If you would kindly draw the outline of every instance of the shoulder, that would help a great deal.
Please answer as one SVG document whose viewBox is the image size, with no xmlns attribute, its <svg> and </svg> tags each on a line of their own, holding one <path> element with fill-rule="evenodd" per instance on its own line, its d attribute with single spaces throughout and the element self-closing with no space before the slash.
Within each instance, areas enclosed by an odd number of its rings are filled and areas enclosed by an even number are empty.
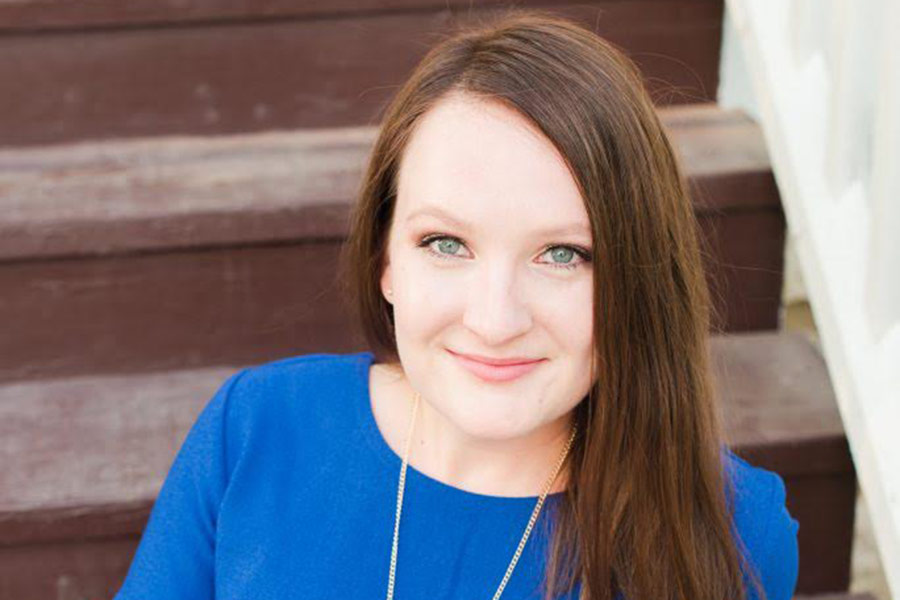
<svg viewBox="0 0 900 600">
<path fill-rule="evenodd" d="M 274 385 L 282 385 L 295 381 L 303 381 L 327 386 L 341 383 L 327 378 L 328 375 L 343 375 L 371 362 L 372 354 L 366 351 L 353 353 L 310 353 L 288 357 L 245 368 L 240 374 L 243 386 Z"/>
<path fill-rule="evenodd" d="M 759 576 L 768 600 L 789 600 L 793 595 L 798 573 L 798 554 L 797 533 L 800 525 L 790 514 L 787 507 L 786 488 L 783 480 L 777 473 L 752 465 L 726 448 L 724 464 L 733 494 L 730 498 L 735 528 L 743 547 L 744 554 Z M 756 598 L 752 593 L 747 598 Z"/>
<path fill-rule="evenodd" d="M 358 395 L 366 393 L 367 371 L 374 356 L 369 352 L 350 353 L 312 353 L 285 358 L 245 368 L 231 376 L 219 389 L 209 406 L 217 405 L 225 428 L 231 456 L 239 456 L 256 440 L 272 436 L 279 438 L 310 434 L 309 427 L 314 421 L 322 424 L 331 419 L 338 420 L 357 403 Z"/>
<path fill-rule="evenodd" d="M 254 400 L 275 393 L 277 397 L 282 399 L 290 397 L 292 392 L 303 395 L 314 393 L 332 393 L 341 392 L 357 384 L 372 358 L 372 354 L 368 352 L 342 353 L 311 353 L 284 358 L 245 368 L 232 377 L 226 384 L 232 397 L 232 403 L 239 404 L 243 401 Z"/>
</svg>

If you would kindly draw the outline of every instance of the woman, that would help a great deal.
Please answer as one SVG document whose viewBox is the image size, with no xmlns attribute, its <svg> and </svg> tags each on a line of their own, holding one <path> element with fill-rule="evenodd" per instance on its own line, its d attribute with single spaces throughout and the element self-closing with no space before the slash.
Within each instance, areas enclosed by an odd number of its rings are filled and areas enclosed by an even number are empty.
<svg viewBox="0 0 900 600">
<path fill-rule="evenodd" d="M 364 178 L 343 259 L 345 280 L 372 348 L 390 359 L 376 363 L 372 352 L 299 356 L 242 371 L 227 382 L 202 412 L 174 462 L 118 598 L 470 598 L 789 599 L 797 577 L 797 523 L 786 510 L 782 479 L 737 458 L 722 443 L 706 360 L 710 312 L 691 204 L 675 158 L 633 64 L 596 35 L 566 20 L 535 12 L 519 12 L 444 40 L 425 57 L 388 109 Z"/>
</svg>

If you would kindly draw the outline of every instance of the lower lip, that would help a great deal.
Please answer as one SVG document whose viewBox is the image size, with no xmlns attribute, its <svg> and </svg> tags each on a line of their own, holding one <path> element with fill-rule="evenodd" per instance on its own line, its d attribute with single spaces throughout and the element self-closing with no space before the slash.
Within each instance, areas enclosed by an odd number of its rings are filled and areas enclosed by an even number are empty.
<svg viewBox="0 0 900 600">
<path fill-rule="evenodd" d="M 523 376 L 537 368 L 544 360 L 501 366 L 490 365 L 464 357 L 460 355 L 451 353 L 461 365 L 480 378 L 486 381 L 495 382 L 501 382 L 510 381 Z"/>
</svg>

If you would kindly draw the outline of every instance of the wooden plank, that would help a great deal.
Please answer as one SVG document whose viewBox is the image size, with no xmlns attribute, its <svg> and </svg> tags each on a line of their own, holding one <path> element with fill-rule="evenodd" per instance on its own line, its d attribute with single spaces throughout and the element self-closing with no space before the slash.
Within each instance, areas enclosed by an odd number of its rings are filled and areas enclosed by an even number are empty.
<svg viewBox="0 0 900 600">
<path fill-rule="evenodd" d="M 188 369 L 138 375 L 90 376 L 48 381 L 5 384 L 0 387 L 0 436 L 4 441 L 2 451 L 5 467 L 0 474 L 0 546 L 91 537 L 106 537 L 133 534 L 156 495 L 177 451 L 203 406 L 235 368 L 223 367 Z"/>
<path fill-rule="evenodd" d="M 234 368 L 216 367 L 124 376 L 93 376 L 0 385 L 0 462 L 8 466 L 0 474 L 0 576 L 9 564 L 19 564 L 17 582 L 25 572 L 33 582 L 43 582 L 58 565 L 49 558 L 61 548 L 85 544 L 93 548 L 112 541 L 138 538 L 169 466 L 198 413 Z M 801 524 L 801 592 L 841 589 L 834 579 L 849 571 L 849 539 L 853 524 L 853 509 L 833 500 L 855 492 L 852 465 L 844 447 L 844 455 L 820 453 L 842 429 L 822 359 L 810 344 L 795 334 L 770 333 L 713 338 L 710 347 L 728 435 L 737 450 L 764 468 L 780 470 L 787 483 L 789 508 Z M 107 574 L 114 582 L 125 574 L 121 547 L 108 546 L 120 554 L 96 561 L 98 565 L 113 565 Z M 104 571 L 96 568 L 90 577 Z"/>
<path fill-rule="evenodd" d="M 13 600 L 34 600 L 43 599 L 66 600 L 92 600 L 113 598 L 124 579 L 139 542 L 139 535 L 98 539 L 84 539 L 17 547 L 0 547 L 0 597 Z"/>
<path fill-rule="evenodd" d="M 345 349 L 359 334 L 338 293 L 336 277 L 337 262 L 342 240 L 313 242 L 301 240 L 291 243 L 87 258 L 12 262 L 0 265 L 0 310 L 5 316 L 4 335 L 0 337 L 0 379 L 10 380 L 92 373 L 134 372 L 219 364 L 239 364 L 317 348 Z M 779 274 L 773 274 L 775 285 L 766 293 L 760 288 L 730 286 L 716 303 L 725 318 L 724 329 L 766 324 L 776 318 Z M 733 266 L 708 271 L 710 277 L 740 275 L 741 269 Z M 754 227 L 768 229 L 764 217 Z M 736 307 L 730 314 L 728 301 Z M 758 219 L 739 215 L 738 219 Z"/>
<path fill-rule="evenodd" d="M 66 31 L 18 32 L 0 36 L 0 81 L 15 81 L 0 98 L 0 146 L 33 145 L 92 139 L 178 134 L 205 135 L 284 129 L 376 124 L 385 105 L 425 52 L 455 25 L 483 17 L 491 10 L 489 6 L 454 12 L 435 5 L 430 9 L 298 19 L 245 20 L 224 24 L 208 23 Z M 717 84 L 722 12 L 721 2 L 645 0 L 639 1 L 609 0 L 593 4 L 563 3 L 553 5 L 554 12 L 584 22 L 633 55 L 660 104 L 714 99 Z"/>
<path fill-rule="evenodd" d="M 346 235 L 348 213 L 375 133 L 373 128 L 266 133 L 243 136 L 189 138 L 179 137 L 78 144 L 45 148 L 0 150 L 0 203 L 5 217 L 0 222 L 0 260 L 118 254 L 186 248 L 229 247 L 241 244 L 280 242 L 295 240 L 323 241 Z"/>
<path fill-rule="evenodd" d="M 709 288 L 718 317 L 713 319 L 712 331 L 740 331 L 771 330 L 779 328 L 784 266 L 784 246 L 785 226 L 782 211 L 778 208 L 766 210 L 732 210 L 699 214 L 700 234 L 706 245 L 704 267 Z"/>
<path fill-rule="evenodd" d="M 215 247 L 297 240 L 332 240 L 346 235 L 348 213 L 377 131 L 374 126 L 190 138 L 168 137 L 73 144 L 31 149 L 0 149 L 0 261 L 53 257 L 114 254 L 193 247 Z M 661 108 L 659 114 L 691 182 L 697 213 L 710 219 L 733 213 L 764 210 L 778 218 L 780 203 L 760 130 L 741 111 L 724 111 L 709 103 L 694 106 Z"/>
<path fill-rule="evenodd" d="M 795 596 L 794 600 L 876 600 L 875 597 L 867 593 L 835 593 L 833 594 L 801 595 Z"/>
<path fill-rule="evenodd" d="M 93 373 L 133 372 L 221 364 L 237 364 L 328 345 L 337 349 L 356 335 L 336 292 L 337 254 L 346 235 L 350 208 L 374 130 L 343 129 L 193 140 L 173 139 L 87 144 L 32 150 L 0 151 L 0 207 L 5 215 L 0 227 L 0 307 L 7 320 L 0 342 L 0 377 L 11 380 Z M 709 249 L 706 272 L 722 319 L 714 330 L 739 331 L 777 327 L 780 301 L 784 224 L 772 178 L 757 154 L 760 140 L 741 124 L 744 118 L 709 107 L 695 110 L 695 118 L 674 120 L 676 145 L 684 150 L 688 167 L 704 174 L 690 180 L 704 193 L 696 208 Z M 704 153 L 690 147 L 711 144 L 722 151 Z M 719 127 L 732 133 L 718 137 L 707 130 Z"/>
<path fill-rule="evenodd" d="M 126 375 L 87 376 L 0 384 L 0 438 L 4 439 L 2 462 L 9 467 L 0 472 L 0 516 L 87 506 L 121 505 L 134 506 L 153 497 L 189 427 L 213 393 L 237 367 L 216 367 Z M 818 353 L 801 335 L 770 332 L 711 337 L 710 349 L 717 388 L 725 418 L 727 441 L 740 453 L 754 452 L 754 460 L 786 476 L 852 473 L 853 465 L 847 452 L 803 454 L 804 442 L 819 442 L 827 446 L 844 435 L 824 361 Z M 1 521 L 0 545 L 21 541 L 20 534 L 10 535 L 9 521 Z M 78 456 L 76 464 L 58 458 Z M 55 512 L 61 521 L 70 517 L 64 513 Z M 310 351 L 331 351 L 320 347 Z M 778 453 L 794 455 L 778 458 Z M 285 352 L 276 358 L 293 355 Z"/>
<path fill-rule="evenodd" d="M 271 19 L 306 19 L 342 17 L 352 18 L 361 15 L 371 15 L 402 11 L 458 11 L 508 5 L 507 0 L 479 0 L 475 4 L 470 0 L 332 0 L 326 4 L 280 0 L 196 0 L 189 3 L 163 3 L 153 0 L 130 0 L 127 4 L 114 0 L 94 0 L 90 2 L 73 3 L 66 0 L 20 0 L 16 2 L 0 4 L 0 31 L 104 28 L 141 25 L 186 24 L 201 22 L 220 22 Z M 541 0 L 519 0 L 515 6 L 526 8 L 547 8 L 558 4 Z M 640 3 L 648 0 L 607 0 L 593 3 L 598 6 L 627 1 Z M 697 0 L 676 0 L 686 7 L 702 3 Z M 723 0 L 704 0 L 709 4 L 720 8 Z"/>
<path fill-rule="evenodd" d="M 767 332 L 712 337 L 711 351 L 719 396 L 726 419 L 728 439 L 738 453 L 752 463 L 778 472 L 786 482 L 788 510 L 801 523 L 798 534 L 801 562 L 797 590 L 806 593 L 846 590 L 850 583 L 853 528 L 857 488 L 854 468 L 826 366 L 818 350 L 799 333 L 785 334 Z"/>
<path fill-rule="evenodd" d="M 348 347 L 357 331 L 348 320 L 349 309 L 341 303 L 335 280 L 339 244 L 300 243 L 292 245 L 259 246 L 75 260 L 9 264 L 0 269 L 0 311 L 4 316 L 4 335 L 0 337 L 0 380 L 8 381 L 89 373 L 123 373 L 253 362 L 315 349 Z"/>
<path fill-rule="evenodd" d="M 843 428 L 827 369 L 821 355 L 808 339 L 797 333 L 755 332 L 711 337 L 711 352 L 718 393 L 727 416 L 728 442 L 736 448 L 779 448 L 785 444 L 797 445 L 815 440 L 827 447 L 836 446 L 842 448 L 842 452 L 819 452 L 801 462 L 785 462 L 773 456 L 755 456 L 783 475 L 817 472 L 852 472 L 853 466 L 845 442 Z"/>
</svg>

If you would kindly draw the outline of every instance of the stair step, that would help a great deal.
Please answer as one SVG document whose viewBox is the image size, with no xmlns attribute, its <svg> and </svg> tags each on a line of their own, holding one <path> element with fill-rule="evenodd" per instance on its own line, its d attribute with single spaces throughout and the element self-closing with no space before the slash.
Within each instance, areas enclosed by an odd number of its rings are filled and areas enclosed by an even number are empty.
<svg viewBox="0 0 900 600">
<path fill-rule="evenodd" d="M 114 254 L 256 243 L 288 242 L 297 239 L 328 240 L 345 234 L 346 210 L 354 200 L 357 185 L 377 133 L 377 127 L 349 127 L 343 128 L 285 131 L 233 136 L 164 137 L 55 145 L 33 148 L 0 148 L 0 203 L 5 215 L 0 225 L 0 261 Z M 728 211 L 779 210 L 780 202 L 762 132 L 754 121 L 738 109 L 723 109 L 712 103 L 658 109 L 659 117 L 682 160 L 685 172 L 693 187 L 697 212 L 702 216 Z"/>
<path fill-rule="evenodd" d="M 266 130 L 374 124 L 379 113 L 427 50 L 456 23 L 468 22 L 507 7 L 501 0 L 478 2 L 423 0 L 357 0 L 327 3 L 246 2 L 159 3 L 142 0 L 125 4 L 109 0 L 75 3 L 24 1 L 0 3 L 0 81 L 19 81 L 0 102 L 0 145 L 42 144 L 93 139 L 180 134 L 203 135 L 253 132 Z M 579 20 L 633 55 L 660 104 L 714 100 L 717 87 L 724 3 L 711 0 L 596 0 L 587 3 L 555 2 L 553 12 Z M 518 6 L 548 8 L 544 2 L 525 0 Z"/>
<path fill-rule="evenodd" d="M 807 596 L 808 595 L 795 596 L 795 600 L 877 600 L 873 595 L 866 593 L 843 594 L 838 593 L 836 594 L 826 594 Z"/>
<path fill-rule="evenodd" d="M 779 473 L 786 483 L 788 509 L 799 522 L 800 571 L 797 592 L 812 593 L 847 590 L 849 585 L 857 486 L 855 471 L 827 368 L 819 350 L 803 335 L 796 333 L 759 332 L 730 336 L 713 336 L 711 342 L 711 353 L 716 374 L 717 389 L 725 413 L 728 441 L 738 454 L 752 463 Z"/>
<path fill-rule="evenodd" d="M 124 577 L 157 492 L 191 424 L 217 388 L 236 369 L 219 367 L 146 374 L 84 377 L 3 384 L 0 389 L 0 462 L 8 467 L 0 472 L 0 580 L 18 593 L 8 597 L 49 597 L 54 583 L 63 575 L 85 597 L 108 597 Z M 765 468 L 777 470 L 786 480 L 789 510 L 800 523 L 801 573 L 797 591 L 805 593 L 847 590 L 853 517 L 855 482 L 853 467 L 825 367 L 816 349 L 798 334 L 756 333 L 712 338 L 711 353 L 722 400 L 728 437 L 737 453 Z M 81 548 L 93 557 L 90 561 L 72 561 Z"/>
<path fill-rule="evenodd" d="M 0 385 L 0 437 L 4 440 L 2 464 L 14 466 L 0 473 L 0 547 L 37 542 L 56 542 L 85 535 L 100 538 L 134 533 L 142 529 L 146 513 L 177 450 L 206 401 L 235 369 L 227 366 L 136 375 L 91 376 Z"/>
<path fill-rule="evenodd" d="M 162 370 L 245 363 L 322 349 L 342 352 L 360 341 L 347 324 L 347 312 L 338 300 L 334 277 L 338 253 L 347 231 L 349 212 L 376 129 L 367 127 L 209 137 L 174 137 L 0 150 L 0 289 L 4 289 L 5 336 L 0 339 L 0 380 L 16 380 L 74 375 Z M 783 265 L 784 218 L 761 132 L 745 114 L 707 104 L 661 109 L 659 113 L 683 161 L 695 194 L 695 212 L 710 246 L 709 277 L 723 322 L 715 326 L 730 332 L 778 327 Z"/>
</svg>

